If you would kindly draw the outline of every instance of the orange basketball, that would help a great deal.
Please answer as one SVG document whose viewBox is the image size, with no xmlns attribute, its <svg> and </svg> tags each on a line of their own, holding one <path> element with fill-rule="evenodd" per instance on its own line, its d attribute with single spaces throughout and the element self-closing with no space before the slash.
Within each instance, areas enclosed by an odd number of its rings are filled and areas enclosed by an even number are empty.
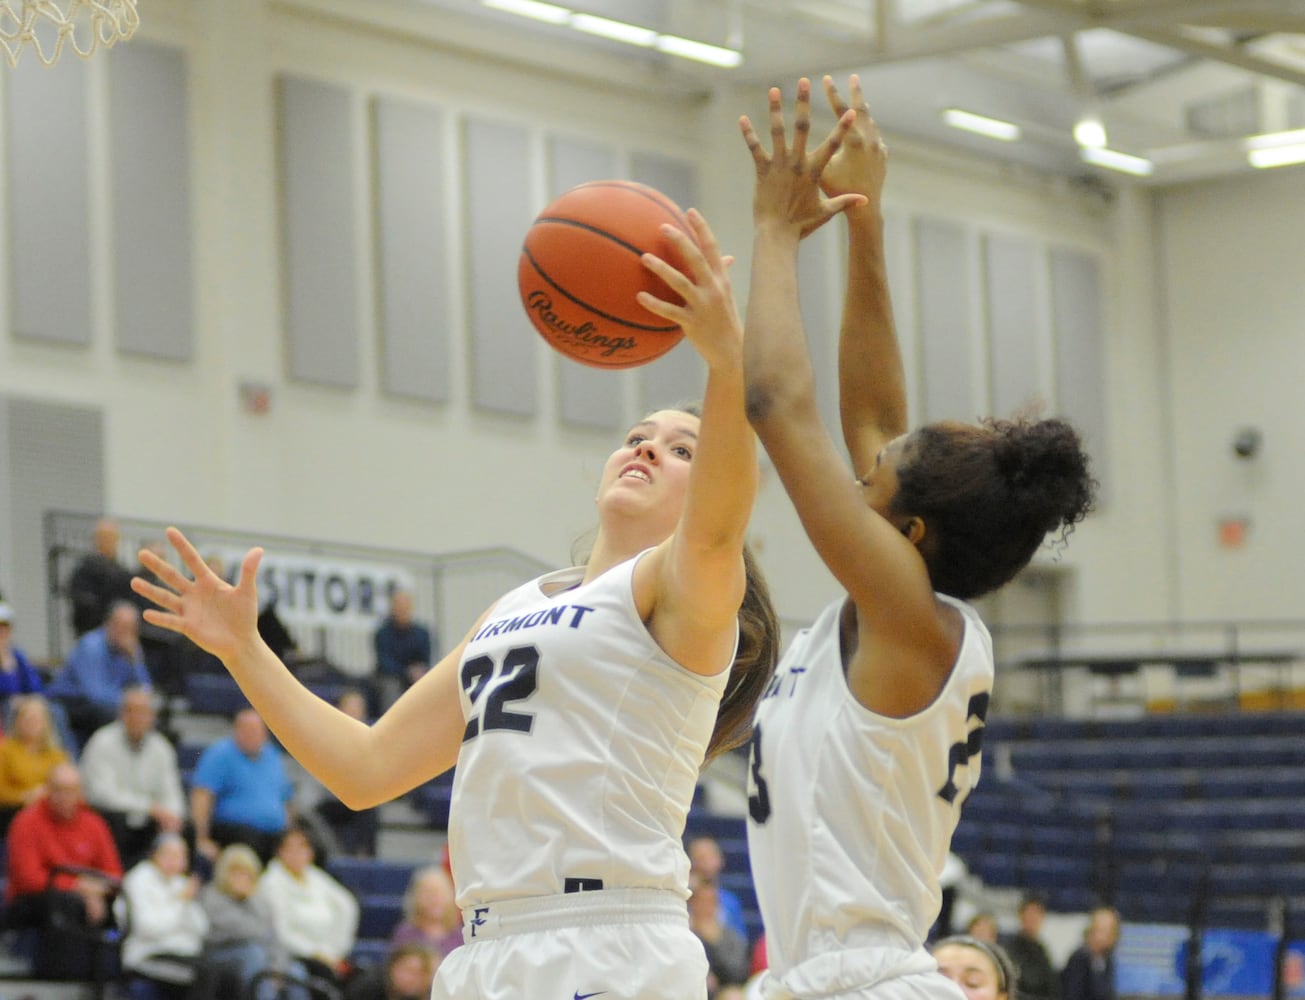
<svg viewBox="0 0 1305 1000">
<path fill-rule="evenodd" d="M 680 327 L 642 308 L 635 295 L 642 290 L 673 303 L 682 301 L 665 283 L 642 265 L 641 254 L 651 252 L 677 268 L 683 265 L 671 242 L 658 228 L 667 222 L 691 233 L 687 219 L 672 200 L 651 187 L 629 181 L 609 180 L 584 183 L 559 196 L 535 219 L 525 237 L 518 269 L 519 294 L 531 323 L 552 347 L 581 363 L 600 368 L 619 369 L 642 365 L 670 351 L 684 335 Z"/>
</svg>

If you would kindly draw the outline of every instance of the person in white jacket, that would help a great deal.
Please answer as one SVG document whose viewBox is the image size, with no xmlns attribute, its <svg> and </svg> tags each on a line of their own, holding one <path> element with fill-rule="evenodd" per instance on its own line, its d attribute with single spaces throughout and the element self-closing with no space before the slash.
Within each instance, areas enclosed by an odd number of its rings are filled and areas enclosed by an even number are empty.
<svg viewBox="0 0 1305 1000">
<path fill-rule="evenodd" d="M 355 944 L 359 918 L 359 905 L 352 893 L 315 863 L 315 846 L 302 827 L 292 826 L 282 838 L 275 857 L 268 864 L 258 883 L 256 895 L 268 902 L 279 941 L 294 958 L 304 963 L 310 974 L 340 985 L 348 977 L 350 955 Z"/>
<path fill-rule="evenodd" d="M 83 749 L 79 759 L 86 799 L 108 822 L 126 870 L 145 857 L 159 834 L 182 832 L 187 814 L 176 749 L 156 728 L 156 694 L 145 687 L 133 686 L 123 690 L 118 720 L 96 730 Z"/>
<path fill-rule="evenodd" d="M 125 876 L 117 903 L 119 925 L 125 928 L 122 949 L 122 962 L 132 996 L 147 994 L 167 1000 L 186 998 L 202 979 L 202 952 L 209 919 L 195 897 L 200 886 L 197 877 L 187 874 L 188 850 L 184 839 L 176 833 L 161 833 L 148 857 L 134 866 Z M 130 988 L 132 979 L 148 981 L 144 992 Z"/>
</svg>

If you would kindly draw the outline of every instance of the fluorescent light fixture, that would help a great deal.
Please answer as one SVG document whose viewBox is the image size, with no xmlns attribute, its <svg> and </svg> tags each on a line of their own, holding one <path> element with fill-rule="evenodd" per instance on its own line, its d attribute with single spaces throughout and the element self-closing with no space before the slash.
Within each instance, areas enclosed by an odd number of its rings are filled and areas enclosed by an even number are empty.
<svg viewBox="0 0 1305 1000">
<path fill-rule="evenodd" d="M 1136 176 L 1150 176 L 1154 171 L 1154 163 L 1149 159 L 1105 148 L 1083 147 L 1080 152 L 1083 160 L 1092 164 Z"/>
<path fill-rule="evenodd" d="M 1251 165 L 1257 168 L 1262 169 L 1305 163 L 1305 143 L 1302 144 L 1254 149 L 1248 153 L 1248 159 Z"/>
<path fill-rule="evenodd" d="M 1250 137 L 1244 141 L 1244 146 L 1248 150 L 1266 149 L 1287 146 L 1299 146 L 1305 144 L 1305 128 L 1296 130 L 1266 133 Z"/>
<path fill-rule="evenodd" d="M 721 67 L 732 68 L 739 66 L 742 62 L 742 52 L 688 39 L 673 35 L 662 34 L 657 37 L 655 46 L 659 51 L 689 59 Z"/>
<path fill-rule="evenodd" d="M 551 24 L 561 25 L 567 23 L 573 13 L 570 9 L 537 0 L 481 0 L 484 6 Z"/>
<path fill-rule="evenodd" d="M 972 132 L 1003 141 L 1014 141 L 1020 139 L 1021 131 L 1019 125 L 953 108 L 943 110 L 943 121 L 952 127 Z"/>
<path fill-rule="evenodd" d="M 570 8 L 534 0 L 481 0 L 482 6 L 560 26 L 565 26 L 589 34 L 643 48 L 654 48 L 660 52 L 725 68 L 733 68 L 742 64 L 743 56 L 740 51 L 668 34 L 661 34 L 651 29 L 574 10 Z"/>
<path fill-rule="evenodd" d="M 657 40 L 659 34 L 652 30 L 628 23 L 579 12 L 574 12 L 569 21 L 570 26 L 582 32 L 641 47 L 653 47 Z"/>
<path fill-rule="evenodd" d="M 1074 125 L 1073 134 L 1076 142 L 1080 147 L 1095 148 L 1105 148 L 1108 142 L 1106 130 L 1103 123 L 1099 117 L 1085 116 Z"/>
</svg>

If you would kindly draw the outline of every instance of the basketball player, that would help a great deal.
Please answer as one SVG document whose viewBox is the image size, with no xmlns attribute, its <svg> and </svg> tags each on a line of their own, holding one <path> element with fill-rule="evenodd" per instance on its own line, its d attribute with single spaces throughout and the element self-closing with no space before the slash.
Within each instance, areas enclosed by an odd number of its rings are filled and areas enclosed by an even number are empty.
<svg viewBox="0 0 1305 1000">
<path fill-rule="evenodd" d="M 748 824 L 752 867 L 765 928 L 770 971 L 761 988 L 768 998 L 961 998 L 923 945 L 940 905 L 939 878 L 962 804 L 978 777 L 982 731 L 994 674 L 990 636 L 968 601 L 1005 583 L 1028 562 L 1049 531 L 1074 525 L 1089 510 L 1094 486 L 1077 435 L 1062 420 L 935 424 L 907 434 L 904 377 L 888 299 L 879 200 L 885 172 L 885 151 L 855 76 L 851 78 L 855 128 L 821 174 L 810 169 L 804 143 L 810 119 L 810 83 L 799 82 L 793 138 L 787 134 L 778 88 L 770 91 L 771 152 L 765 151 L 746 117 L 740 123 L 756 166 L 754 258 L 744 345 L 747 411 L 818 553 L 846 591 L 791 643 L 758 710 L 751 746 Z M 855 475 L 849 472 L 821 423 L 799 310 L 796 277 L 799 238 L 827 218 L 821 194 L 830 197 L 860 196 L 848 211 L 849 269 L 840 343 L 840 397 L 844 433 Z M 836 115 L 849 109 L 828 77 L 826 92 Z"/>
<path fill-rule="evenodd" d="M 690 212 L 695 238 L 672 232 L 688 276 L 653 257 L 644 260 L 684 301 L 682 307 L 641 293 L 640 304 L 682 327 L 709 367 L 701 418 L 679 409 L 660 410 L 635 425 L 606 463 L 596 495 L 599 530 L 588 564 L 541 577 L 506 594 L 482 616 L 459 643 L 370 727 L 316 698 L 269 650 L 256 631 L 258 548 L 248 553 L 234 588 L 209 571 L 189 541 L 174 528 L 167 533 L 193 581 L 156 556 L 141 555 L 167 586 L 134 580 L 134 588 L 164 609 L 147 611 L 148 620 L 185 636 L 220 658 L 286 748 L 337 797 L 353 808 L 375 807 L 457 765 L 448 838 L 466 944 L 441 963 L 431 997 L 482 1000 L 581 998 L 671 1000 L 706 997 L 707 959 L 687 923 L 688 862 L 680 839 L 703 757 L 746 740 L 752 711 L 773 669 L 778 628 L 763 583 L 749 572 L 743 543 L 758 478 L 755 441 L 743 408 L 741 328 L 724 262 L 705 220 Z M 846 126 L 830 138 L 825 160 Z"/>
<path fill-rule="evenodd" d="M 940 973 L 959 985 L 968 1000 L 1005 1000 L 1017 996 L 1017 967 L 1008 954 L 999 944 L 982 940 L 969 935 L 957 935 L 938 940 L 932 947 L 932 953 L 938 964 Z"/>
</svg>

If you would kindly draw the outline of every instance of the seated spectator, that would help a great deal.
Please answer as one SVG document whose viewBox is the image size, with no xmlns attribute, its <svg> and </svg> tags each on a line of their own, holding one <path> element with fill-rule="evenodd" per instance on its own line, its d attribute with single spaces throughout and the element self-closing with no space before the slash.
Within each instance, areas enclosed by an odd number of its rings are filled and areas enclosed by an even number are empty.
<svg viewBox="0 0 1305 1000">
<path fill-rule="evenodd" d="M 717 840 L 708 834 L 691 837 L 685 848 L 690 861 L 690 874 L 698 876 L 714 884 L 721 908 L 720 919 L 746 941 L 748 934 L 741 901 L 736 894 L 720 885 L 720 878 L 725 866 L 725 856 Z"/>
<path fill-rule="evenodd" d="M 433 644 L 432 630 L 413 619 L 414 608 L 412 593 L 396 589 L 390 596 L 390 612 L 374 633 L 373 639 L 376 656 L 376 682 L 378 690 L 378 701 L 373 707 L 377 715 L 386 709 L 433 665 Z"/>
<path fill-rule="evenodd" d="M 434 976 L 441 959 L 439 955 L 422 945 L 413 943 L 398 946 L 389 950 L 381 967 L 363 970 L 349 982 L 344 994 L 344 1000 L 427 1000 L 431 992 Z"/>
<path fill-rule="evenodd" d="M 1063 1000 L 1116 1000 L 1114 950 L 1119 938 L 1119 913 L 1111 907 L 1097 907 L 1090 912 L 1088 925 L 1084 933 L 1084 943 L 1071 954 L 1061 973 L 1061 989 Z"/>
<path fill-rule="evenodd" d="M 1015 1000 L 1017 993 L 1016 968 L 1000 945 L 965 935 L 942 938 L 934 944 L 931 949 L 942 974 L 960 986 L 968 1000 Z"/>
<path fill-rule="evenodd" d="M 391 933 L 390 944 L 394 947 L 415 944 L 434 950 L 441 958 L 463 944 L 462 918 L 454 899 L 454 886 L 451 878 L 442 866 L 433 865 L 414 870 L 403 898 L 403 917 Z"/>
<path fill-rule="evenodd" d="M 287 830 L 259 882 L 256 892 L 270 907 L 277 938 L 294 959 L 302 963 L 311 977 L 319 977 L 338 986 L 344 983 L 351 972 L 349 957 L 355 944 L 359 917 L 359 904 L 350 891 L 315 864 L 315 847 L 305 829 L 293 825 Z"/>
<path fill-rule="evenodd" d="M 62 745 L 45 698 L 39 694 L 27 694 L 14 698 L 12 722 L 8 736 L 0 741 L 0 836 L 6 834 L 14 817 L 20 809 L 46 794 L 46 785 L 51 772 L 56 765 L 70 760 Z"/>
<path fill-rule="evenodd" d="M 83 745 L 97 729 L 113 721 L 118 715 L 122 691 L 128 686 L 152 686 L 139 641 L 140 611 L 129 601 L 120 601 L 113 604 L 103 625 L 83 635 L 71 651 L 64 665 L 53 679 L 47 690 L 49 696 L 63 703 L 79 746 Z"/>
<path fill-rule="evenodd" d="M 255 891 L 264 866 L 255 852 L 245 844 L 232 844 L 222 849 L 215 863 L 212 880 L 201 889 L 198 899 L 209 921 L 204 951 L 211 994 L 215 1000 L 248 996 L 251 983 L 261 972 L 280 969 L 298 977 L 306 976 L 306 969 L 290 960 L 289 954 L 277 937 L 271 906 Z"/>
<path fill-rule="evenodd" d="M 160 834 L 148 856 L 130 869 L 122 881 L 122 891 L 115 904 L 121 926 L 127 928 L 122 943 L 122 965 L 125 972 L 130 1000 L 190 1000 L 203 990 L 203 945 L 208 926 L 207 914 L 196 899 L 200 883 L 194 875 L 188 875 L 188 848 L 182 837 L 174 832 Z"/>
<path fill-rule="evenodd" d="M 197 852 L 210 860 L 216 857 L 220 847 L 235 843 L 250 844 L 264 861 L 272 856 L 290 821 L 289 806 L 293 792 L 281 752 L 270 743 L 265 723 L 251 707 L 236 713 L 231 735 L 215 741 L 203 750 L 192 774 L 190 808 Z"/>
<path fill-rule="evenodd" d="M 1017 968 L 1021 1000 L 1059 1000 L 1060 992 L 1059 978 L 1040 935 L 1046 914 L 1045 899 L 1038 893 L 1028 893 L 1021 899 L 1018 910 L 1019 928 L 1017 932 L 1002 939 L 1001 943 Z"/>
<path fill-rule="evenodd" d="M 124 866 L 130 868 L 145 857 L 159 834 L 181 834 L 185 818 L 185 800 L 175 747 L 155 729 L 155 694 L 148 688 L 131 686 L 123 690 L 118 720 L 97 730 L 86 744 L 79 760 L 87 800 L 109 823 Z"/>
<path fill-rule="evenodd" d="M 112 926 L 111 900 L 120 886 L 122 868 L 107 823 L 82 800 L 80 773 L 71 762 L 59 763 L 51 770 L 46 783 L 46 794 L 22 809 L 11 823 L 8 842 L 5 924 L 9 928 L 34 927 L 43 929 L 33 970 L 39 978 L 83 980 L 96 978 L 97 951 L 92 933 Z"/>
<path fill-rule="evenodd" d="M 979 940 L 992 944 L 997 944 L 999 937 L 998 925 L 995 917 L 991 912 L 981 911 L 973 916 L 967 924 L 966 934 Z"/>
<path fill-rule="evenodd" d="M 738 987 L 746 983 L 750 974 L 750 960 L 746 938 L 738 934 L 720 918 L 720 904 L 715 883 L 702 877 L 691 874 L 688 905 L 689 927 L 702 942 L 708 959 L 708 998 L 712 1000 L 726 987 Z"/>
<path fill-rule="evenodd" d="M 44 687 L 41 676 L 21 649 L 12 643 L 14 616 L 13 607 L 0 597 L 0 703 L 5 703 L 16 694 L 42 693 Z"/>
<path fill-rule="evenodd" d="M 353 857 L 366 858 L 375 856 L 380 823 L 380 808 L 355 810 L 347 806 L 310 775 L 308 781 L 299 783 L 310 788 L 306 794 L 309 813 L 316 817 L 329 835 L 331 849 L 327 853 L 343 853 Z M 366 698 L 360 690 L 348 688 L 340 693 L 335 705 L 347 714 L 360 721 L 368 722 Z"/>
<path fill-rule="evenodd" d="M 113 604 L 120 601 L 133 602 L 134 595 L 130 585 L 131 573 L 118 559 L 120 532 L 117 522 L 109 518 L 103 518 L 96 523 L 94 531 L 94 551 L 80 559 L 69 578 L 67 590 L 71 605 L 71 622 L 75 635 L 79 637 L 104 625 Z"/>
</svg>

